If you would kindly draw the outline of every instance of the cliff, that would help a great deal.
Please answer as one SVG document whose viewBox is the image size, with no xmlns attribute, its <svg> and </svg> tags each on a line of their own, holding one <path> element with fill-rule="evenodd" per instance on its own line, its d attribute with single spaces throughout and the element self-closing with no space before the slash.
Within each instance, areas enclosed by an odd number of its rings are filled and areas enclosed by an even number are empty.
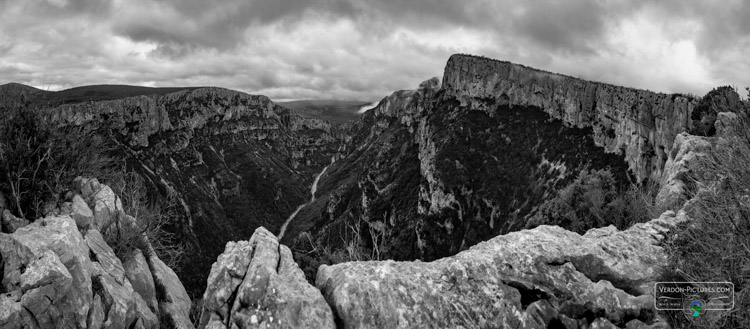
<svg viewBox="0 0 750 329">
<path fill-rule="evenodd" d="M 698 196 L 671 187 L 689 184 L 685 171 L 699 172 L 701 176 L 714 177 L 710 169 L 697 166 L 695 159 L 710 157 L 716 139 L 680 134 L 669 153 L 661 193 L 666 200 L 679 200 L 677 212 L 667 211 L 657 218 L 620 231 L 613 226 L 592 229 L 581 235 L 556 226 L 542 226 L 501 235 L 480 243 L 458 254 L 430 262 L 412 261 L 353 261 L 319 267 L 315 284 L 328 304 L 339 328 L 642 328 L 671 328 L 668 317 L 654 307 L 654 283 L 663 279 L 670 264 L 665 246 L 674 227 L 690 222 L 687 208 L 699 206 Z M 301 322 L 300 327 L 328 326 L 329 310 L 319 305 L 319 296 L 296 275 L 279 265 L 277 270 L 263 270 L 251 264 L 282 264 L 288 256 L 285 246 L 279 246 L 266 230 L 258 229 L 249 242 L 230 243 L 212 268 L 211 283 L 203 298 L 212 301 L 204 309 L 204 319 L 216 318 L 215 327 L 261 325 L 273 318 L 285 324 L 297 318 L 286 311 L 295 303 L 310 300 L 308 307 L 321 310 L 315 314 L 303 306 L 306 322 Z M 267 287 L 237 308 L 240 293 L 247 282 L 261 282 L 252 287 Z M 294 299 L 281 298 L 287 293 L 272 288 L 289 281 L 288 288 L 299 290 Z M 239 311 L 251 316 L 228 316 L 229 311 L 258 304 L 256 311 Z M 244 272 L 235 268 L 253 270 L 261 274 L 240 280 Z M 731 126 L 731 120 L 726 119 L 722 126 Z M 716 183 L 706 180 L 704 187 Z M 251 255 L 249 260 L 238 255 Z"/>
<path fill-rule="evenodd" d="M 539 70 L 512 63 L 465 55 L 453 55 L 449 59 L 444 72 L 442 88 L 468 106 L 481 109 L 475 101 L 490 98 L 509 105 L 534 106 L 541 108 L 552 117 L 560 119 L 570 126 L 592 128 L 594 141 L 608 152 L 624 155 L 629 167 L 641 181 L 646 178 L 659 180 L 675 136 L 691 127 L 691 113 L 699 101 L 693 97 L 677 94 L 665 94 L 589 81 Z"/>
</svg>

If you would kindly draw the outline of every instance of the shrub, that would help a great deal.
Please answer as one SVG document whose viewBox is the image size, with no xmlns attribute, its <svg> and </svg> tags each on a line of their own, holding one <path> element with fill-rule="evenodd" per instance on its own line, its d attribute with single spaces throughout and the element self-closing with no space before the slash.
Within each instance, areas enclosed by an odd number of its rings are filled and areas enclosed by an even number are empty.
<svg viewBox="0 0 750 329">
<path fill-rule="evenodd" d="M 712 90 L 701 99 L 691 113 L 692 126 L 690 130 L 690 134 L 702 136 L 711 136 L 715 135 L 716 130 L 714 126 L 717 117 L 717 113 L 723 111 L 738 112 L 742 110 L 743 105 L 737 92 L 730 86 L 722 86 Z"/>
<path fill-rule="evenodd" d="M 0 191 L 6 196 L 9 210 L 18 217 L 34 220 L 47 214 L 45 205 L 60 206 L 75 177 L 94 177 L 113 188 L 117 195 L 121 197 L 126 212 L 136 219 L 136 226 L 121 225 L 119 229 L 103 232 L 107 242 L 121 259 L 128 257 L 136 247 L 147 253 L 153 252 L 169 266 L 175 268 L 185 248 L 176 241 L 176 237 L 166 231 L 164 226 L 174 219 L 176 212 L 174 200 L 169 198 L 164 202 L 148 198 L 143 180 L 135 173 L 126 171 L 121 160 L 113 156 L 117 142 L 106 132 L 93 131 L 84 126 L 70 126 L 56 127 L 45 122 L 37 110 L 19 107 L 1 110 L 3 115 L 0 119 Z M 145 235 L 153 248 L 145 248 Z"/>
<path fill-rule="evenodd" d="M 671 265 L 671 276 L 683 281 L 694 282 L 727 281 L 733 283 L 735 288 L 735 306 L 733 310 L 710 318 L 713 322 L 710 326 L 718 328 L 750 328 L 750 188 L 750 140 L 750 138 L 746 118 L 743 125 L 737 129 L 738 136 L 716 140 L 715 150 L 710 156 L 698 160 L 697 165 L 718 175 L 718 179 L 707 183 L 704 177 L 690 177 L 695 183 L 696 196 L 692 204 L 686 207 L 690 221 L 674 230 L 667 241 L 666 247 Z M 685 325 L 681 316 L 672 316 L 677 326 Z"/>
<path fill-rule="evenodd" d="M 123 225 L 105 232 L 105 240 L 113 249 L 118 257 L 123 261 L 131 256 L 133 251 L 140 248 L 148 257 L 152 252 L 168 266 L 173 269 L 177 269 L 185 253 L 186 246 L 177 240 L 177 235 L 166 230 L 165 226 L 177 220 L 178 212 L 176 200 L 171 196 L 164 200 L 149 198 L 143 178 L 134 172 L 123 172 L 117 181 L 111 183 L 113 190 L 121 198 L 125 212 L 135 218 L 135 226 Z M 149 241 L 150 247 L 146 243 L 145 239 Z"/>
<path fill-rule="evenodd" d="M 307 246 L 303 249 L 294 249 L 294 257 L 304 272 L 309 282 L 314 283 L 317 270 L 320 265 L 329 265 L 351 261 L 383 260 L 389 251 L 387 244 L 391 237 L 391 230 L 388 224 L 380 221 L 368 223 L 360 219 L 353 223 L 346 223 L 347 234 L 341 237 L 343 245 L 339 248 L 332 247 L 330 243 L 326 244 L 319 240 L 314 240 L 310 232 L 303 232 L 295 239 L 294 246 Z M 368 227 L 366 231 L 362 230 L 364 226 Z"/>
<path fill-rule="evenodd" d="M 38 113 L 34 110 L 24 108 L 4 109 L 0 124 L 0 186 L 0 190 L 8 199 L 8 206 L 12 213 L 18 217 L 34 220 L 45 215 L 44 205 L 50 203 L 58 204 L 74 178 L 78 176 L 94 177 L 107 181 L 117 175 L 116 160 L 108 154 L 113 148 L 113 143 L 104 136 L 88 131 L 83 127 L 53 127 L 44 123 Z"/>
<path fill-rule="evenodd" d="M 592 228 L 614 225 L 619 229 L 625 229 L 638 222 L 643 222 L 658 216 L 658 212 L 654 205 L 655 188 L 653 184 L 633 185 L 629 188 L 619 188 L 611 172 L 607 170 L 590 171 L 584 169 L 572 183 L 561 190 L 557 196 L 545 202 L 527 220 L 526 228 L 531 228 L 541 225 L 556 225 L 579 233 L 583 233 Z"/>
</svg>

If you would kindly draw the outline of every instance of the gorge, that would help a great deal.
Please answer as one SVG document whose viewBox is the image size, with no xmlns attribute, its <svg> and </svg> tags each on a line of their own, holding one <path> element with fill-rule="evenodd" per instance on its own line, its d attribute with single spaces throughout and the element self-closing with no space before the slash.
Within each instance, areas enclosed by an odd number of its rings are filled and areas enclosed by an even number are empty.
<svg viewBox="0 0 750 329">
<path fill-rule="evenodd" d="M 87 217 L 85 210 L 62 209 L 25 227 L 0 234 L 2 277 L 0 324 L 3 328 L 48 327 L 55 323 L 83 329 L 120 318 L 123 327 L 158 328 L 157 314 L 167 314 L 173 327 L 226 328 L 274 327 L 287 328 L 384 328 L 443 327 L 488 328 L 670 328 L 666 314 L 654 309 L 652 286 L 667 274 L 666 242 L 674 229 L 689 222 L 701 205 L 698 187 L 715 188 L 719 176 L 697 160 L 711 158 L 715 144 L 734 138 L 731 131 L 748 107 L 733 90 L 720 94 L 734 104 L 713 113 L 695 113 L 702 99 L 688 95 L 659 93 L 588 81 L 487 58 L 457 54 L 449 58 L 441 81 L 436 77 L 423 82 L 415 90 L 394 91 L 352 123 L 339 124 L 300 115 L 264 97 L 214 87 L 173 90 L 140 90 L 138 95 L 104 100 L 59 100 L 60 96 L 14 84 L 0 86 L 0 107 L 24 106 L 39 113 L 52 126 L 78 126 L 116 141 L 114 154 L 145 180 L 155 199 L 173 197 L 182 216 L 168 228 L 191 246 L 182 268 L 171 273 L 145 252 L 140 272 L 93 240 L 107 227 L 81 225 L 76 218 Z M 658 215 L 619 225 L 603 224 L 578 233 L 559 226 L 529 221 L 542 215 L 541 206 L 552 201 L 589 171 L 610 173 L 614 192 L 647 183 L 656 184 Z M 715 136 L 691 135 L 695 121 L 710 121 Z M 51 230 L 56 233 L 47 244 L 27 246 L 29 238 Z M 97 199 L 81 183 L 75 191 L 96 210 Z M 50 295 L 43 309 L 25 309 L 33 298 Z M 58 317 L 58 310 L 70 310 L 72 300 L 83 306 L 74 315 Z M 153 286 L 132 279 L 138 271 Z M 84 287 L 85 297 L 78 296 L 70 287 Z M 113 210 L 128 218 L 111 196 Z M 197 314 L 188 314 L 191 299 Z M 69 245 L 75 256 L 60 247 Z"/>
</svg>

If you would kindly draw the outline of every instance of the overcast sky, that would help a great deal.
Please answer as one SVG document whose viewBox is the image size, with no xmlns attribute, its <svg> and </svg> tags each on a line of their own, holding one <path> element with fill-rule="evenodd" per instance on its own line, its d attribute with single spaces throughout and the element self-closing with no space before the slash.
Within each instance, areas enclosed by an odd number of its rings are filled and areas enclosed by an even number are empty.
<svg viewBox="0 0 750 329">
<path fill-rule="evenodd" d="M 395 90 L 415 88 L 422 80 L 441 75 L 446 61 L 453 52 L 477 54 L 593 80 L 660 91 L 702 94 L 719 85 L 750 86 L 750 6 L 743 0 L 702 1 L 678 0 L 595 1 L 391 0 L 71 0 L 0 0 L 0 83 L 17 82 L 51 90 L 90 84 L 127 84 L 151 86 L 218 86 L 281 99 L 341 99 L 375 101 Z"/>
</svg>

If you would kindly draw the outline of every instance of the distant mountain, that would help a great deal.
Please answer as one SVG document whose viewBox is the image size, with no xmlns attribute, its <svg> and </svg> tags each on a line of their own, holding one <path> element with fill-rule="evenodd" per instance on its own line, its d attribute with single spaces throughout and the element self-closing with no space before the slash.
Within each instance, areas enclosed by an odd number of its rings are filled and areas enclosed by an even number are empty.
<svg viewBox="0 0 750 329">
<path fill-rule="evenodd" d="M 321 100 L 298 100 L 300 101 L 282 102 L 276 102 L 280 105 L 293 110 L 301 114 L 324 119 L 332 123 L 337 124 L 358 120 L 361 114 L 357 112 L 364 106 L 370 105 L 370 102 L 362 101 Z"/>
<path fill-rule="evenodd" d="M 0 86 L 0 91 L 5 95 L 33 94 L 35 96 L 28 99 L 35 105 L 54 106 L 93 101 L 115 100 L 130 97 L 146 95 L 163 95 L 184 90 L 194 90 L 202 87 L 162 87 L 160 88 L 128 85 L 93 85 L 83 86 L 57 91 L 47 91 L 26 85 L 15 83 L 8 83 Z"/>
</svg>

